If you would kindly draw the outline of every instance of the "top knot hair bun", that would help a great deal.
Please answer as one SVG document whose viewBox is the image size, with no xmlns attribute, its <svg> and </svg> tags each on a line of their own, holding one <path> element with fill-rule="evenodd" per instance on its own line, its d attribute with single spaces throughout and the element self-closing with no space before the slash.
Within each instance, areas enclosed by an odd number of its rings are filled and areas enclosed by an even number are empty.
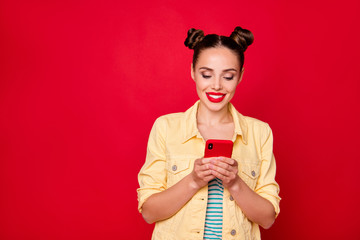
<svg viewBox="0 0 360 240">
<path fill-rule="evenodd" d="M 184 43 L 186 47 L 188 47 L 190 49 L 194 49 L 198 43 L 202 41 L 205 36 L 203 31 L 199 29 L 192 28 L 188 30 L 187 37 Z"/>
<path fill-rule="evenodd" d="M 240 28 L 242 27 L 237 26 L 234 30 L 230 36 L 243 50 L 244 51 L 246 50 L 248 46 L 252 44 L 254 40 L 254 36 L 253 36 L 252 32 L 246 29 Z"/>
<path fill-rule="evenodd" d="M 253 43 L 254 37 L 252 33 L 248 30 L 237 26 L 234 30 L 230 36 L 226 36 L 215 34 L 208 34 L 205 36 L 203 31 L 198 29 L 192 28 L 188 30 L 187 36 L 184 43 L 186 47 L 194 50 L 193 59 L 193 67 L 195 67 L 199 56 L 201 52 L 207 49 L 212 48 L 223 47 L 227 48 L 233 52 L 237 56 L 240 66 L 240 70 L 242 70 L 244 62 L 244 53 L 248 46 Z"/>
</svg>

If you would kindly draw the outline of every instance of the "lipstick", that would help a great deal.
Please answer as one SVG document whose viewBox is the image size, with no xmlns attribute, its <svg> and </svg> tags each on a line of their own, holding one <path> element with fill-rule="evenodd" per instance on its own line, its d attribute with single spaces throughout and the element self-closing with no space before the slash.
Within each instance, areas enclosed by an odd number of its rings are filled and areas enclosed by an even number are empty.
<svg viewBox="0 0 360 240">
<path fill-rule="evenodd" d="M 226 94 L 213 92 L 206 92 L 206 95 L 209 100 L 210 101 L 215 103 L 219 103 L 220 102 L 224 99 Z"/>
</svg>

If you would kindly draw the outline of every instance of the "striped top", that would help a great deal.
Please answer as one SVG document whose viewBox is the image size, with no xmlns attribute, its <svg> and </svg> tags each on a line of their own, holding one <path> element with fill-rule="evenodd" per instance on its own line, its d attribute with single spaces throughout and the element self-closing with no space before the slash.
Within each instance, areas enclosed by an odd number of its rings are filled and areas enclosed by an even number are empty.
<svg viewBox="0 0 360 240">
<path fill-rule="evenodd" d="M 206 213 L 204 233 L 204 239 L 222 239 L 223 212 L 223 193 L 224 189 L 221 179 L 215 178 L 209 182 L 208 187 L 208 199 Z"/>
</svg>

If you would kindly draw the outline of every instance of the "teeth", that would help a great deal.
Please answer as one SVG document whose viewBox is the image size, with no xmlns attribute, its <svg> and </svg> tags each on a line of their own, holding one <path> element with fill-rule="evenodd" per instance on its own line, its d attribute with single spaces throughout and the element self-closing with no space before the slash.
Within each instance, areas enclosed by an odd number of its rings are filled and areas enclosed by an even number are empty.
<svg viewBox="0 0 360 240">
<path fill-rule="evenodd" d="M 224 95 L 211 95 L 209 94 L 210 97 L 216 99 L 222 98 Z"/>
</svg>

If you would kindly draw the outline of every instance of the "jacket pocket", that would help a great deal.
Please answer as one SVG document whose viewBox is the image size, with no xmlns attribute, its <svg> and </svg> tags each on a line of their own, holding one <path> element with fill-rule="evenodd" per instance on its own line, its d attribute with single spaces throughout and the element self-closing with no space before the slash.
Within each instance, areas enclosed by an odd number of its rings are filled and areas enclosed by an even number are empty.
<svg viewBox="0 0 360 240">
<path fill-rule="evenodd" d="M 255 162 L 241 161 L 240 166 L 240 175 L 242 179 L 250 188 L 254 190 L 259 176 L 260 174 L 260 161 Z"/>
<path fill-rule="evenodd" d="M 191 172 L 191 161 L 186 159 L 187 158 L 175 158 L 177 159 L 172 159 L 167 162 L 167 166 L 166 166 L 168 174 L 167 175 L 167 187 L 170 187 L 175 184 Z"/>
</svg>

